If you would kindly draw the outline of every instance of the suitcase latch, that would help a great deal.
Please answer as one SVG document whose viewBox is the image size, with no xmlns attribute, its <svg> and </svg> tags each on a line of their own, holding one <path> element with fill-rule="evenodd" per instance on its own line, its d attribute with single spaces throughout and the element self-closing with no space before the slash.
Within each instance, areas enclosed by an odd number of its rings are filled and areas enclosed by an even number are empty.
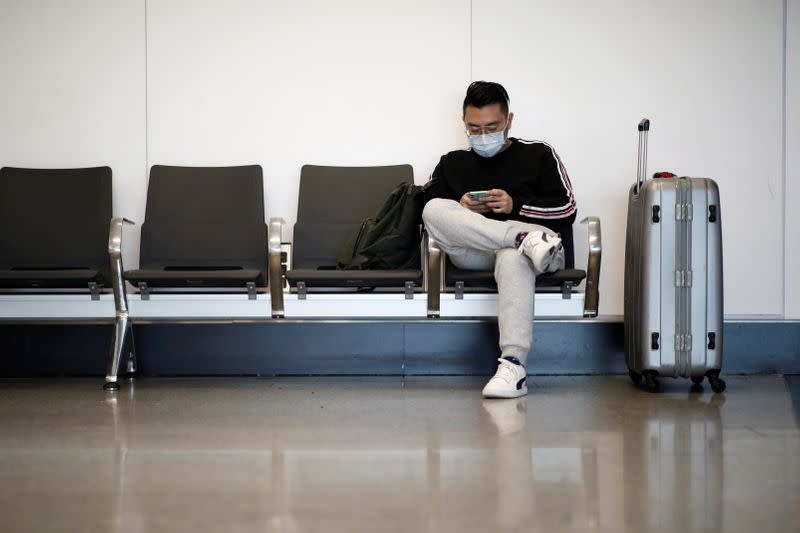
<svg viewBox="0 0 800 533">
<path fill-rule="evenodd" d="M 652 206 L 652 222 L 655 223 L 659 223 L 660 221 L 660 207 L 659 205 L 656 205 Z"/>
<path fill-rule="evenodd" d="M 692 343 L 692 334 L 688 334 L 684 335 L 675 335 L 675 350 L 680 352 L 687 351 L 691 351 Z"/>
<path fill-rule="evenodd" d="M 675 286 L 681 288 L 692 287 L 692 270 L 675 270 Z"/>
<path fill-rule="evenodd" d="M 676 204 L 676 220 L 680 221 L 685 220 L 691 221 L 693 218 L 693 204 Z"/>
</svg>

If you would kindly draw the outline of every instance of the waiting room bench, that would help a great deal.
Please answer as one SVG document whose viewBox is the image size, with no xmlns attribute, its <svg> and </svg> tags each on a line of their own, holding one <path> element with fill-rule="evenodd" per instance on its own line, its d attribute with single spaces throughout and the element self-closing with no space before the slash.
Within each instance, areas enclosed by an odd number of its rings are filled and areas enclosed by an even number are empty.
<svg viewBox="0 0 800 533">
<path fill-rule="evenodd" d="M 426 320 L 437 317 L 459 319 L 491 319 L 497 316 L 497 295 L 491 285 L 461 288 L 446 282 L 446 258 L 424 231 L 421 237 L 421 265 L 418 283 L 409 299 L 408 286 L 378 287 L 371 292 L 341 291 L 342 287 L 326 287 L 301 294 L 286 282 L 285 260 L 290 260 L 293 243 L 282 242 L 283 222 L 275 218 L 264 224 L 261 171 L 259 166 L 204 168 L 154 166 L 148 194 L 148 211 L 142 241 L 142 268 L 127 272 L 122 265 L 123 230 L 133 222 L 121 217 L 111 218 L 111 181 L 108 167 L 50 172 L 94 175 L 101 195 L 87 205 L 95 209 L 94 229 L 86 233 L 68 222 L 83 215 L 60 213 L 67 231 L 63 239 L 78 236 L 91 243 L 87 260 L 77 261 L 95 272 L 94 285 L 65 278 L 61 285 L 0 288 L 0 323 L 102 323 L 115 324 L 106 376 L 106 388 L 117 389 L 120 372 L 136 373 L 136 362 L 132 323 L 235 322 L 279 322 L 283 320 L 368 320 L 375 319 Z M 536 319 L 596 317 L 601 250 L 600 221 L 592 216 L 587 221 L 588 247 L 585 291 L 575 284 L 536 291 Z M 214 232 L 196 231 L 198 214 L 209 213 L 218 203 L 216 198 L 227 198 L 224 204 L 233 209 L 223 216 L 227 219 L 250 212 L 240 220 L 249 228 L 216 227 Z M 414 179 L 409 166 L 382 167 L 385 178 L 381 191 L 399 179 Z M 243 253 L 227 251 L 225 240 L 232 231 L 240 242 L 252 243 Z M 57 266 L 58 258 L 37 262 L 23 260 L 32 272 Z M 182 220 L 174 205 L 196 206 L 191 216 Z M 305 170 L 324 176 L 330 175 L 331 167 L 309 167 Z M 61 203 L 85 211 L 85 200 L 76 199 Z M 238 274 L 252 263 L 255 274 L 246 279 Z M 2 213 L 18 217 L 21 211 L 5 206 Z M 231 270 L 235 283 L 218 283 Z M 21 227 L 17 222 L 3 226 L 12 233 Z M 242 209 L 243 197 L 251 199 L 252 208 Z M 191 190 L 198 191 L 201 206 L 192 200 Z M 359 180 L 369 175 L 368 170 L 358 169 Z M 36 172 L 24 174 L 25 179 L 43 175 Z M 332 168 L 334 174 L 353 170 Z M 14 194 L 15 202 L 25 202 L 19 194 Z M 8 257 L 8 248 L 0 251 L 0 257 Z M 94 198 L 90 193 L 83 192 L 81 198 Z M 225 187 L 239 188 L 225 194 Z M 163 265 L 152 259 L 166 258 Z M 69 267 L 66 274 L 74 274 L 76 269 Z M 243 232 L 253 235 L 242 241 Z M 172 247 L 177 238 L 180 246 Z"/>
</svg>

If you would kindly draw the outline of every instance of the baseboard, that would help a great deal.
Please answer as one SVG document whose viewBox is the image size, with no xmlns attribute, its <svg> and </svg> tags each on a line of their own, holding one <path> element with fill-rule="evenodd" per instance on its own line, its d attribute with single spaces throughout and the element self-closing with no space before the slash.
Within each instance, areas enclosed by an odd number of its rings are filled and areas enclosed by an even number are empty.
<svg viewBox="0 0 800 533">
<path fill-rule="evenodd" d="M 133 329 L 141 375 L 195 376 L 200 375 L 487 375 L 496 365 L 498 335 L 496 321 L 483 319 L 445 320 L 278 320 L 238 323 L 160 323 L 136 324 Z M 0 377 L 14 377 L 38 375 L 105 375 L 112 328 L 106 324 L 0 324 Z M 534 325 L 534 343 L 527 365 L 531 374 L 556 375 L 587 374 L 617 374 L 626 372 L 623 345 L 623 324 L 617 320 L 600 319 L 592 320 L 542 320 Z M 800 321 L 730 321 L 725 324 L 724 374 L 800 374 Z"/>
</svg>

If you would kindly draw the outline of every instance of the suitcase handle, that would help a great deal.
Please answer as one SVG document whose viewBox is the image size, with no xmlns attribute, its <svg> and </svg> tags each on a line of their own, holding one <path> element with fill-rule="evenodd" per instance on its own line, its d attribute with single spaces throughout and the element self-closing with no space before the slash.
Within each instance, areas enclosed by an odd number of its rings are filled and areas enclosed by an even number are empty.
<svg viewBox="0 0 800 533">
<path fill-rule="evenodd" d="M 650 120 L 646 118 L 643 118 L 638 125 L 639 137 L 638 159 L 637 168 L 637 180 L 635 189 L 635 193 L 638 194 L 646 178 L 647 156 L 647 142 L 650 125 Z"/>
</svg>

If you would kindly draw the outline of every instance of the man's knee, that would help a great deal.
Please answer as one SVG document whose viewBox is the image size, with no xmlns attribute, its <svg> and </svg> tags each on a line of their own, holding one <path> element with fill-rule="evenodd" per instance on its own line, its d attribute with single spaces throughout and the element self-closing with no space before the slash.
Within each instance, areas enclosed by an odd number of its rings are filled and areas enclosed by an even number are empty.
<svg viewBox="0 0 800 533">
<path fill-rule="evenodd" d="M 439 222 L 445 217 L 448 209 L 452 209 L 452 205 L 455 201 L 439 198 L 435 198 L 428 201 L 423 209 L 422 216 L 423 221 L 426 227 L 432 227 L 437 228 L 440 226 Z"/>
<path fill-rule="evenodd" d="M 533 271 L 532 265 L 528 257 L 520 253 L 514 248 L 506 248 L 497 251 L 495 261 L 495 277 L 510 276 L 516 277 L 521 276 L 528 276 L 532 275 Z"/>
</svg>

